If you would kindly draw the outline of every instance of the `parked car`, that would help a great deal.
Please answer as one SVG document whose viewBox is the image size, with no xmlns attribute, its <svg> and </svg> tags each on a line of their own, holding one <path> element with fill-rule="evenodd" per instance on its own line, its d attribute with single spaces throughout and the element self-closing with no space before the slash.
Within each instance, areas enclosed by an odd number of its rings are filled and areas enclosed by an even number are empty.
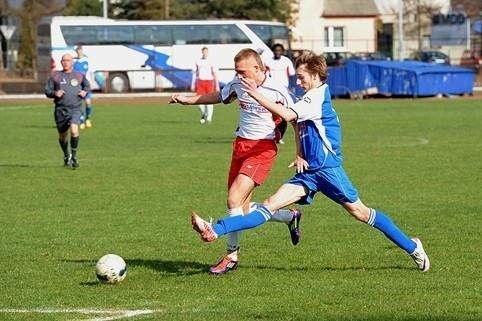
<svg viewBox="0 0 482 321">
<path fill-rule="evenodd" d="M 351 58 L 353 54 L 349 52 L 326 52 L 322 54 L 325 58 L 328 67 L 329 66 L 340 66 L 344 64 L 347 60 Z"/>
<path fill-rule="evenodd" d="M 350 58 L 350 59 L 369 60 L 390 60 L 392 59 L 383 53 L 378 51 L 374 52 L 355 52 Z"/>
<path fill-rule="evenodd" d="M 475 72 L 475 85 L 477 86 L 481 86 L 482 84 L 482 50 L 465 50 L 462 55 L 461 59 L 460 60 L 460 66 L 463 67 L 471 69 Z"/>
<path fill-rule="evenodd" d="M 300 56 L 302 54 L 311 50 L 303 49 L 291 49 L 286 52 L 286 56 L 292 60 L 294 62 L 296 58 Z"/>
<path fill-rule="evenodd" d="M 438 64 L 443 64 L 450 65 L 450 57 L 446 54 L 442 52 L 434 50 L 422 50 L 420 51 L 415 51 L 410 57 L 410 59 L 415 60 L 431 63 Z"/>
<path fill-rule="evenodd" d="M 473 50 L 465 50 L 462 55 L 460 62 L 460 66 L 472 69 L 473 71 L 477 73 L 481 70 L 482 60 L 482 55 L 481 51 Z"/>
</svg>

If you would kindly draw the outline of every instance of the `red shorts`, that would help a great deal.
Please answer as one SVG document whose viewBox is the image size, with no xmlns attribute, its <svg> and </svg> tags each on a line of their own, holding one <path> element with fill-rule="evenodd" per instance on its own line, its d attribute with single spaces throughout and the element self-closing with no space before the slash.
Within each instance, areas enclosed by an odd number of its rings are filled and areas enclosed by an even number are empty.
<svg viewBox="0 0 482 321">
<path fill-rule="evenodd" d="M 256 185 L 261 185 L 267 178 L 275 162 L 277 154 L 277 148 L 276 143 L 272 140 L 267 139 L 259 140 L 253 140 L 237 137 L 233 143 L 233 150 L 231 164 L 228 179 L 228 190 L 237 176 L 241 174 L 248 176 L 254 181 Z"/>
<path fill-rule="evenodd" d="M 215 91 L 215 85 L 214 80 L 203 80 L 197 79 L 196 82 L 196 94 L 201 95 L 211 93 Z"/>
</svg>

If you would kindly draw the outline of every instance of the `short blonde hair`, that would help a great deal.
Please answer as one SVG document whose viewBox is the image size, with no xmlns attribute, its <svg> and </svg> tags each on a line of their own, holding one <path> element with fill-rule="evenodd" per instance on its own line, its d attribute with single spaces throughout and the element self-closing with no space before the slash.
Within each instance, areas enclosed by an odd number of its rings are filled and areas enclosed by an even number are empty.
<svg viewBox="0 0 482 321">
<path fill-rule="evenodd" d="M 257 63 L 262 71 L 265 71 L 265 68 L 261 58 L 257 51 L 254 50 L 250 48 L 245 48 L 238 52 L 234 58 L 234 62 L 236 63 L 242 60 L 245 60 L 249 58 L 254 58 Z"/>
<path fill-rule="evenodd" d="M 302 53 L 299 57 L 296 58 L 295 63 L 296 68 L 300 67 L 301 65 L 305 65 L 305 67 L 309 73 L 313 75 L 318 74 L 321 81 L 325 82 L 328 77 L 328 72 L 325 58 L 321 55 L 317 55 L 310 51 Z"/>
</svg>

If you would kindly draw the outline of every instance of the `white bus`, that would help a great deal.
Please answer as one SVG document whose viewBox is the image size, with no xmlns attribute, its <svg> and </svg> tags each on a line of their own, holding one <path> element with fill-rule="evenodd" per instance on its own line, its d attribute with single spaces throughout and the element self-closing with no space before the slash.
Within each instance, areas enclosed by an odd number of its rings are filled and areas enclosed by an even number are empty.
<svg viewBox="0 0 482 321">
<path fill-rule="evenodd" d="M 194 61 L 201 56 L 201 48 L 206 45 L 209 49 L 210 57 L 216 62 L 219 69 L 219 78 L 221 86 L 231 80 L 234 74 L 233 56 L 240 50 L 247 47 L 263 51 L 263 55 L 271 55 L 270 46 L 274 43 L 281 43 L 289 49 L 288 30 L 285 24 L 276 22 L 229 20 L 151 21 L 129 21 L 106 19 L 99 17 L 80 17 L 58 16 L 50 19 L 39 25 L 38 31 L 39 73 L 45 76 L 53 69 L 61 69 L 60 58 L 64 53 L 73 53 L 76 46 L 81 43 L 89 61 L 89 79 L 94 90 L 100 89 L 106 92 L 124 92 L 132 90 L 161 90 L 166 89 L 187 90 L 190 86 Z"/>
</svg>

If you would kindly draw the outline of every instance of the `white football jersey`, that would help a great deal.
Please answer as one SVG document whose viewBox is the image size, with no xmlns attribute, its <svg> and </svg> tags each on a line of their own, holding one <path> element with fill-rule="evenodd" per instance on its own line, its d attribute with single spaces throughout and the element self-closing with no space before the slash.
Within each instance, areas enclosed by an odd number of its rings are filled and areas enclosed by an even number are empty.
<svg viewBox="0 0 482 321">
<path fill-rule="evenodd" d="M 272 77 L 280 81 L 285 87 L 289 87 L 289 77 L 295 75 L 295 70 L 293 64 L 290 59 L 284 56 L 281 56 L 280 59 L 276 59 L 272 58 L 268 59 L 264 62 L 270 73 Z"/>
<path fill-rule="evenodd" d="M 214 78 L 214 74 L 218 72 L 218 70 L 216 66 L 212 63 L 210 59 L 205 59 L 199 58 L 201 59 L 196 60 L 195 64 L 193 68 L 193 72 L 196 78 L 202 80 L 213 80 Z"/>
<path fill-rule="evenodd" d="M 272 113 L 262 106 L 245 91 L 237 76 L 235 76 L 233 80 L 223 87 L 221 94 L 222 101 L 226 104 L 237 98 L 239 102 L 240 112 L 239 127 L 236 133 L 238 137 L 255 140 L 262 139 L 275 139 L 275 125 Z M 286 88 L 278 81 L 266 74 L 264 82 L 259 86 L 257 90 L 270 101 L 281 104 L 287 107 L 293 105 L 293 101 Z"/>
</svg>

